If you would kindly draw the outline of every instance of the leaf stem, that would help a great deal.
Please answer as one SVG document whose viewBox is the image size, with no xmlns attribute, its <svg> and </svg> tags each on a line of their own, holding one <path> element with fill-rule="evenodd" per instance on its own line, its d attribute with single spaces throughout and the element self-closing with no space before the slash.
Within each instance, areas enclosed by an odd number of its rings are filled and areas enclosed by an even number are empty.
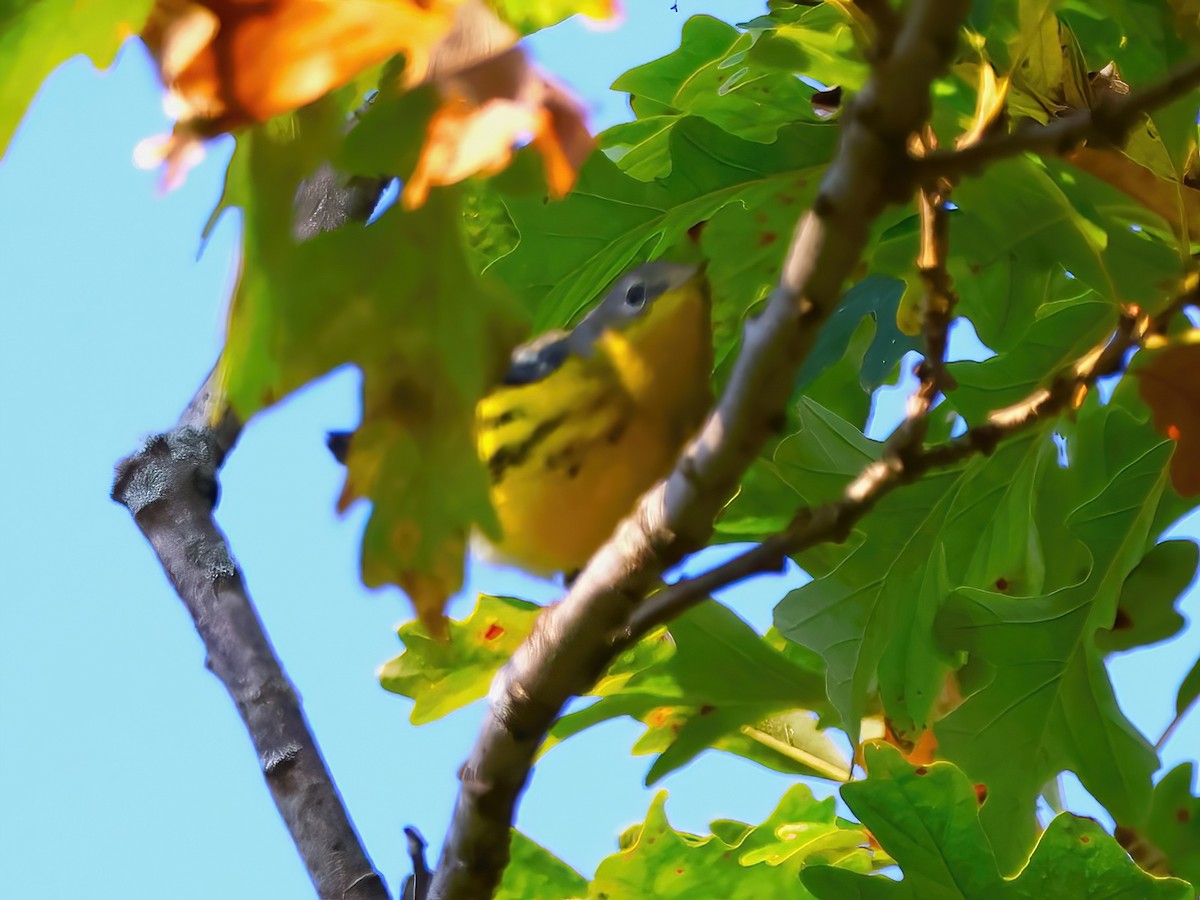
<svg viewBox="0 0 1200 900">
<path fill-rule="evenodd" d="M 743 734 L 771 749 L 805 766 L 821 773 L 824 778 L 846 784 L 851 778 L 852 768 L 845 771 L 834 766 L 829 762 L 749 725 L 743 725 L 740 730 Z"/>
</svg>

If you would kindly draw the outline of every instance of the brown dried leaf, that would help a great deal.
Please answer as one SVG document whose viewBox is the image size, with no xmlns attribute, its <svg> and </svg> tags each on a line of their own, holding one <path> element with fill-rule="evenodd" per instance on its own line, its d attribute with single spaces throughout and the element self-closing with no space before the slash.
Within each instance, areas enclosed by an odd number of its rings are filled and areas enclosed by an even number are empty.
<svg viewBox="0 0 1200 900">
<path fill-rule="evenodd" d="M 459 3 L 453 0 L 166 0 L 158 0 L 141 35 L 157 62 L 180 126 L 192 136 L 207 137 L 291 111 L 350 81 L 357 73 L 402 51 L 408 58 L 406 77 L 411 83 L 424 76 L 432 50 L 451 29 Z"/>
<path fill-rule="evenodd" d="M 401 202 L 409 209 L 422 205 L 431 187 L 452 184 L 478 173 L 491 174 L 502 170 L 510 161 L 515 146 L 528 138 L 543 156 L 550 194 L 560 198 L 572 188 L 579 166 L 591 151 L 592 139 L 585 125 L 582 108 L 565 90 L 536 69 L 521 50 L 516 48 L 457 72 L 436 78 L 444 102 L 429 124 L 426 142 L 413 174 L 406 182 Z"/>
<path fill-rule="evenodd" d="M 1154 428 L 1178 444 L 1170 464 L 1171 483 L 1181 495 L 1188 497 L 1200 494 L 1200 343 L 1186 343 L 1166 348 L 1153 354 L 1148 362 L 1136 368 L 1140 395 L 1152 411 Z"/>
</svg>

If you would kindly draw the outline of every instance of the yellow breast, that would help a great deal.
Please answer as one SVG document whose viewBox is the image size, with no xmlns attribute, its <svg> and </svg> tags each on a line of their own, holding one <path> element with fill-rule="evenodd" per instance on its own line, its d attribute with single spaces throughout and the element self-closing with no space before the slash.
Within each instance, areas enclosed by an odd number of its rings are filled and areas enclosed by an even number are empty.
<svg viewBox="0 0 1200 900">
<path fill-rule="evenodd" d="M 710 313 L 706 287 L 698 279 L 658 301 L 662 306 L 626 330 L 604 331 L 589 358 L 572 357 L 539 382 L 499 389 L 480 402 L 477 413 L 479 454 L 490 470 L 492 499 L 503 534 L 492 546 L 494 556 L 536 573 L 572 572 L 582 567 L 646 490 L 669 473 L 683 445 L 700 424 L 711 402 L 710 380 L 712 360 Z"/>
</svg>

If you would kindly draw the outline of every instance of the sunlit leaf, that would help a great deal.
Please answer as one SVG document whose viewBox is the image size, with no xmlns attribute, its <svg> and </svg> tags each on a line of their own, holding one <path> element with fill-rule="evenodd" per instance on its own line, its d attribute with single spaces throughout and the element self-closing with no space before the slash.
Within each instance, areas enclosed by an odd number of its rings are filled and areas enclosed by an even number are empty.
<svg viewBox="0 0 1200 900">
<path fill-rule="evenodd" d="M 1119 844 L 1094 821 L 1064 813 L 1055 818 L 1041 837 L 1026 866 L 999 865 L 981 827 L 975 790 L 960 770 L 944 762 L 914 768 L 896 750 L 883 744 L 867 747 L 868 780 L 843 787 L 843 799 L 904 872 L 902 881 L 863 875 L 832 866 L 812 865 L 801 874 L 805 886 L 822 900 L 842 900 L 846 898 L 964 898 L 993 900 L 1062 897 L 1134 896 L 1148 900 L 1188 900 L 1192 889 L 1179 879 L 1157 878 L 1137 868 Z"/>
<path fill-rule="evenodd" d="M 489 0 L 489 5 L 507 22 L 524 34 L 548 27 L 570 16 L 578 14 L 597 20 L 608 19 L 620 9 L 615 0 Z"/>
<path fill-rule="evenodd" d="M 837 820 L 832 799 L 816 802 L 808 788 L 799 784 L 789 790 L 767 821 L 754 828 L 727 822 L 713 822 L 714 835 L 700 836 L 675 831 L 665 814 L 666 792 L 657 793 L 644 821 L 625 834 L 620 851 L 602 861 L 590 886 L 589 898 L 670 896 L 725 897 L 735 900 L 757 900 L 764 897 L 811 898 L 799 881 L 799 871 L 805 864 L 823 863 L 862 873 L 871 869 L 871 857 L 863 845 L 867 837 L 859 828 L 843 828 Z"/>
<path fill-rule="evenodd" d="M 599 722 L 621 716 L 633 716 L 648 727 L 633 752 L 659 754 L 646 779 L 651 783 L 711 747 L 741 755 L 782 771 L 841 779 L 849 765 L 829 737 L 818 732 L 811 714 L 791 715 L 794 710 L 828 711 L 821 674 L 789 660 L 728 609 L 710 600 L 671 623 L 668 633 L 646 639 L 647 653 L 622 657 L 592 691 L 602 699 L 579 711 L 564 716 L 551 730 L 549 746 Z M 714 668 L 712 660 L 724 660 L 721 668 Z"/>
<path fill-rule="evenodd" d="M 781 128 L 802 119 L 817 120 L 811 109 L 812 88 L 776 67 L 760 64 L 747 52 L 754 42 L 753 37 L 709 16 L 693 16 L 684 25 L 679 49 L 667 56 L 628 71 L 615 82 L 612 89 L 629 93 L 637 120 L 609 128 L 600 138 L 601 147 L 629 174 L 643 180 L 666 176 L 672 169 L 669 141 L 670 129 L 687 115 L 702 117 L 739 138 L 766 143 L 773 141 Z"/>
<path fill-rule="evenodd" d="M 848 90 L 857 90 L 864 83 L 868 68 L 863 55 L 865 28 L 856 10 L 849 4 L 831 2 L 814 4 L 800 3 L 775 3 L 770 13 L 745 24 L 756 39 L 748 55 L 752 60 L 799 74 L 831 87 L 836 85 Z"/>
<path fill-rule="evenodd" d="M 475 608 L 466 620 L 449 622 L 445 636 L 435 635 L 418 620 L 401 625 L 397 633 L 405 646 L 404 653 L 382 666 L 379 675 L 383 688 L 414 700 L 411 720 L 415 725 L 432 721 L 484 697 L 494 675 L 530 632 L 541 608 L 534 604 L 510 598 L 480 595 Z"/>
<path fill-rule="evenodd" d="M 540 845 L 514 829 L 510 847 L 510 860 L 499 886 L 492 900 L 572 900 L 586 895 L 587 880 Z"/>
</svg>

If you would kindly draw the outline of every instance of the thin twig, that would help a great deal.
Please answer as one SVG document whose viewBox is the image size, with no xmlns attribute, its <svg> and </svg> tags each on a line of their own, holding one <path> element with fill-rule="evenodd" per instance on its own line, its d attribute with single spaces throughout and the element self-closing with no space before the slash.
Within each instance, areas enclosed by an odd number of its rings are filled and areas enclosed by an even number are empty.
<svg viewBox="0 0 1200 900">
<path fill-rule="evenodd" d="M 921 245 L 916 267 L 925 286 L 922 314 L 922 328 L 925 344 L 925 357 L 920 374 L 923 388 L 921 400 L 924 409 L 917 412 L 922 415 L 930 409 L 937 393 L 953 389 L 955 383 L 946 369 L 948 334 L 958 300 L 948 268 L 949 252 L 949 214 L 948 205 L 951 186 L 949 181 L 944 180 L 935 187 L 924 186 L 920 189 L 918 201 L 921 226 Z M 926 139 L 929 152 L 937 147 L 931 129 Z"/>
<path fill-rule="evenodd" d="M 405 879 L 404 886 L 401 896 L 402 900 L 426 900 L 432 874 L 427 865 L 425 854 L 427 843 L 421 834 L 416 828 L 409 826 L 404 829 L 407 845 L 407 851 L 411 862 L 412 874 Z"/>
<path fill-rule="evenodd" d="M 1043 155 L 1066 155 L 1088 140 L 1119 144 L 1144 115 L 1171 102 L 1200 86 L 1200 60 L 1181 66 L 1159 83 L 1124 95 L 1107 95 L 1093 108 L 1080 110 L 1042 125 L 1030 125 L 1005 134 L 994 135 L 954 151 L 936 151 L 921 159 L 914 160 L 920 181 L 931 183 L 940 178 L 953 178 L 976 173 L 989 163 L 1028 152 Z"/>
<path fill-rule="evenodd" d="M 905 420 L 888 440 L 887 453 L 901 456 L 919 450 L 923 444 L 928 426 L 928 415 L 940 394 L 957 386 L 946 367 L 948 335 L 958 300 L 948 268 L 949 249 L 948 200 L 951 183 L 948 179 L 938 179 L 936 185 L 921 185 L 917 193 L 921 239 L 916 266 L 925 288 L 922 304 L 922 330 L 925 346 L 924 359 L 917 369 L 919 384 L 908 400 Z M 922 157 L 936 149 L 936 136 L 927 125 L 918 139 L 915 135 L 909 146 Z"/>
<path fill-rule="evenodd" d="M 230 409 L 218 385 L 215 367 L 172 430 L 149 439 L 142 449 L 118 463 L 111 497 L 128 508 L 140 530 L 150 542 L 178 595 L 190 613 L 207 652 L 206 665 L 227 688 L 251 738 L 267 785 L 320 897 L 341 900 L 386 900 L 388 893 L 360 841 L 308 725 L 298 697 L 267 638 L 230 549 L 213 516 L 218 494 L 218 471 L 240 435 L 242 424 Z M 345 182 L 328 169 L 307 184 L 312 198 L 302 192 L 296 205 L 302 222 L 295 234 L 301 239 L 370 213 L 381 185 L 361 180 Z"/>
<path fill-rule="evenodd" d="M 781 280 L 761 316 L 747 323 L 742 349 L 722 399 L 669 478 L 653 488 L 579 576 L 563 601 L 540 615 L 534 631 L 492 683 L 489 707 L 476 743 L 459 776 L 462 786 L 430 894 L 436 900 L 481 900 L 491 896 L 508 861 L 511 823 L 537 749 L 566 700 L 587 690 L 609 665 L 617 649 L 613 639 L 626 629 L 629 616 L 665 569 L 707 544 L 715 517 L 767 440 L 778 431 L 798 369 L 811 350 L 821 323 L 831 314 L 869 239 L 869 225 L 888 203 L 906 200 L 915 184 L 904 142 L 930 118 L 930 83 L 950 64 L 969 5 L 965 0 L 912 0 L 887 56 L 875 60 L 871 78 L 843 112 L 841 149 L 824 177 L 814 208 L 799 221 Z"/>
<path fill-rule="evenodd" d="M 1125 313 L 1111 336 L 1054 378 L 1049 386 L 1037 391 L 1015 405 L 992 413 L 987 422 L 952 440 L 929 448 L 906 447 L 903 452 L 886 453 L 883 459 L 867 466 L 837 500 L 815 508 L 806 507 L 799 510 L 788 528 L 733 559 L 698 576 L 682 580 L 650 596 L 632 612 L 627 629 L 616 643 L 622 649 L 659 625 L 669 622 L 722 588 L 754 575 L 781 569 L 787 558 L 823 543 L 840 543 L 848 537 L 854 525 L 872 510 L 881 499 L 900 486 L 920 479 L 930 470 L 949 467 L 977 454 L 990 454 L 1001 441 L 1045 421 L 1068 408 L 1078 398 L 1080 389 L 1120 370 L 1127 352 L 1138 344 L 1145 330 L 1145 317 Z"/>
</svg>

